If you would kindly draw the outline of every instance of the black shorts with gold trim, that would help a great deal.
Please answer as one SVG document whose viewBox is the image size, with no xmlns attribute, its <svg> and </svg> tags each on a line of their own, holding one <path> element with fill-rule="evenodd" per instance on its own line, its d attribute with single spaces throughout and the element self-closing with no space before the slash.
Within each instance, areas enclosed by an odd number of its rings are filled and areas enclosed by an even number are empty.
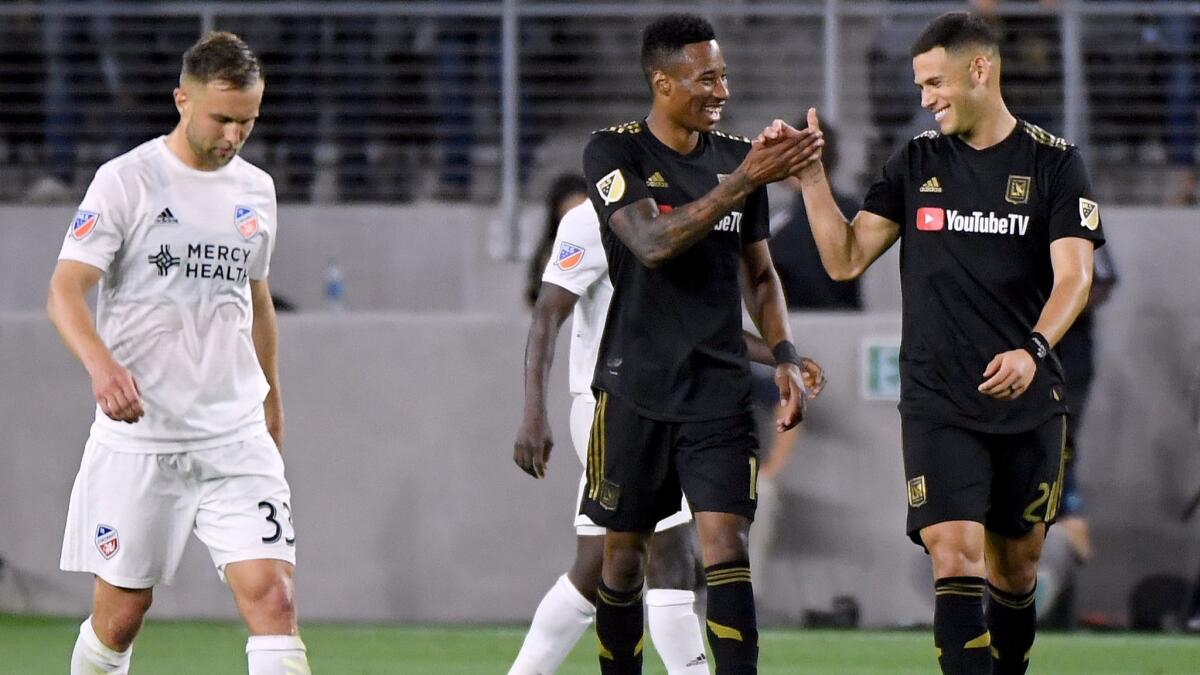
<svg viewBox="0 0 1200 675">
<path fill-rule="evenodd" d="M 732 417 L 700 422 L 665 422 L 644 417 L 633 407 L 603 391 L 598 391 L 587 455 L 586 486 L 579 510 L 599 525 L 617 531 L 651 532 L 658 521 L 678 511 L 681 493 L 686 495 L 693 511 L 711 511 L 737 514 L 753 519 L 756 504 L 757 442 L 753 418 L 750 412 Z"/>
<path fill-rule="evenodd" d="M 1055 519 L 1063 496 L 1066 426 L 1066 415 L 1057 415 L 1030 431 L 1012 434 L 985 433 L 927 420 L 902 416 L 902 439 L 908 502 L 907 534 L 920 546 L 920 529 L 941 522 L 964 520 L 980 522 L 991 532 L 1014 539 L 1025 535 L 1038 523 L 1052 524 Z"/>
</svg>

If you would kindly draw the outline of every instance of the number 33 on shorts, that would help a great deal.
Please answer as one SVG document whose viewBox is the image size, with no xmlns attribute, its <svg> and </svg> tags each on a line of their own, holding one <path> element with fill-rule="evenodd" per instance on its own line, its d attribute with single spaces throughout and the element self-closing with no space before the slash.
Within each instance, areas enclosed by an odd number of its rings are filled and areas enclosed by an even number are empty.
<svg viewBox="0 0 1200 675">
<path fill-rule="evenodd" d="M 264 511 L 267 524 L 266 534 L 262 538 L 262 542 L 266 544 L 275 544 L 282 538 L 285 543 L 290 546 L 295 546 L 295 533 L 293 528 L 291 506 L 286 502 L 280 502 L 281 509 L 275 502 L 268 500 L 258 502 L 258 508 Z M 280 515 L 284 515 L 284 523 L 279 519 Z M 287 532 L 285 537 L 285 528 Z"/>
</svg>

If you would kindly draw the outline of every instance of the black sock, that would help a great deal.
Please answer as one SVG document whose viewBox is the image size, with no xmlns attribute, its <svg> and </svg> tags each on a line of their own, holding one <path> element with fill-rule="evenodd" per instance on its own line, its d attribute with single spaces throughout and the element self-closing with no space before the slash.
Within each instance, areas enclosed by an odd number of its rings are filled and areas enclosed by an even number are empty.
<svg viewBox="0 0 1200 675">
<path fill-rule="evenodd" d="M 1034 642 L 1036 630 L 1036 610 L 1034 600 L 1036 587 L 1025 594 L 1016 594 L 1007 592 L 988 584 L 989 598 L 987 609 L 987 623 L 993 638 L 993 673 L 1000 675 L 1023 675 L 1028 667 L 1029 653 Z"/>
<path fill-rule="evenodd" d="M 984 623 L 983 600 L 985 580 L 979 577 L 948 577 L 937 580 L 935 584 L 935 607 L 934 630 L 935 643 L 942 672 L 946 675 L 989 675 L 992 671 L 991 646 L 990 636 Z"/>
<path fill-rule="evenodd" d="M 599 652 L 600 672 L 604 675 L 640 675 L 642 671 L 643 631 L 643 602 L 641 585 L 632 591 L 620 592 L 609 589 L 602 579 L 597 586 L 595 624 Z"/>
<path fill-rule="evenodd" d="M 717 675 L 754 675 L 757 671 L 758 647 L 758 634 L 750 569 L 748 561 L 742 560 L 718 564 L 705 568 L 707 591 L 707 632 L 714 659 Z"/>
</svg>

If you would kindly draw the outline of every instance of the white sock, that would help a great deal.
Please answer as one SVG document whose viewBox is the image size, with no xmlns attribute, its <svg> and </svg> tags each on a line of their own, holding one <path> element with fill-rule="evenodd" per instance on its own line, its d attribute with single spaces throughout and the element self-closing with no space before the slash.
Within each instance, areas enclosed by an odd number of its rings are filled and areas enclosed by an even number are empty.
<svg viewBox="0 0 1200 675">
<path fill-rule="evenodd" d="M 127 675 L 129 668 L 132 647 L 123 652 L 118 652 L 104 645 L 95 633 L 89 616 L 80 626 L 80 631 L 72 653 L 70 675 L 104 675 L 108 674 Z"/>
<path fill-rule="evenodd" d="M 555 672 L 594 619 L 595 607 L 575 588 L 564 573 L 545 595 L 538 606 L 523 644 L 510 670 L 508 675 L 549 675 Z"/>
<path fill-rule="evenodd" d="M 699 620 L 694 609 L 695 594 L 691 591 L 668 589 L 650 589 L 645 596 L 647 619 L 651 639 L 666 668 L 668 675 L 695 675 L 709 672 Z"/>
<path fill-rule="evenodd" d="M 274 636 L 250 636 L 247 641 L 246 649 L 249 675 L 311 675 L 306 655 L 306 648 L 299 636 L 276 635 Z"/>
</svg>

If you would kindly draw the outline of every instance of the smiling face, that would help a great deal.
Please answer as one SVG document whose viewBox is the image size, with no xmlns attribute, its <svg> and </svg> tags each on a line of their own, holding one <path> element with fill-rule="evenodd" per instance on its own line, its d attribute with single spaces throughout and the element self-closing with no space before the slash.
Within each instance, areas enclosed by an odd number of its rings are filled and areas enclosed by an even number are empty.
<svg viewBox="0 0 1200 675">
<path fill-rule="evenodd" d="M 655 71 L 652 80 L 652 87 L 663 108 L 673 122 L 690 131 L 705 132 L 712 130 L 721 118 L 723 107 L 729 96 L 725 61 L 716 40 L 686 44 L 676 57 L 671 59 L 664 69 Z"/>
<path fill-rule="evenodd" d="M 174 93 L 183 131 L 196 168 L 212 170 L 225 166 L 236 156 L 248 138 L 258 117 L 264 88 L 261 78 L 248 87 L 238 88 L 223 80 L 215 80 L 205 83 L 186 77 Z"/>
<path fill-rule="evenodd" d="M 913 57 L 914 82 L 921 91 L 921 106 L 932 113 L 940 131 L 945 135 L 970 136 L 978 126 L 988 107 L 988 98 L 995 92 L 998 96 L 998 57 L 988 54 L 985 48 L 974 49 L 969 47 L 950 52 L 939 46 Z"/>
</svg>

